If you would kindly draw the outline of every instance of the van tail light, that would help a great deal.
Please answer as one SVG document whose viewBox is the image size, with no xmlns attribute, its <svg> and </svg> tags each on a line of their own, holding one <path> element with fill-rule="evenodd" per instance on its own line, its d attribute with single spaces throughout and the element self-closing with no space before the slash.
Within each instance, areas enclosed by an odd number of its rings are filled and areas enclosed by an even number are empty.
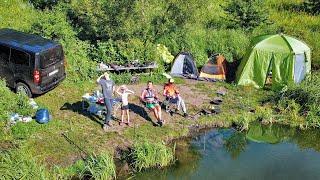
<svg viewBox="0 0 320 180">
<path fill-rule="evenodd" d="M 38 70 L 34 70 L 33 75 L 33 79 L 35 84 L 39 84 L 41 79 L 40 78 L 40 72 Z"/>
</svg>

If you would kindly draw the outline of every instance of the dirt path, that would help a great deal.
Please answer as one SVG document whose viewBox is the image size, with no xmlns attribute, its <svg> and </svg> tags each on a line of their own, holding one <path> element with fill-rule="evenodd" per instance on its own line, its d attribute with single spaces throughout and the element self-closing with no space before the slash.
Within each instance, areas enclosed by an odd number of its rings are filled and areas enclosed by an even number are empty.
<svg viewBox="0 0 320 180">
<path fill-rule="evenodd" d="M 137 84 L 135 85 L 128 85 L 127 87 L 135 92 L 135 94 L 130 96 L 129 95 L 130 113 L 130 118 L 132 122 L 132 125 L 138 126 L 145 123 L 153 123 L 156 127 L 156 120 L 154 116 L 153 112 L 144 107 L 144 105 L 140 102 L 139 97 L 143 89 L 147 86 L 143 84 Z M 205 104 L 209 104 L 208 103 L 210 99 L 208 95 L 198 90 L 194 86 L 194 80 L 185 80 L 185 84 L 177 85 L 177 86 L 180 91 L 181 96 L 184 100 L 186 104 L 187 110 L 189 114 L 193 114 L 198 110 Z M 175 123 L 179 119 L 183 118 L 182 115 L 182 111 L 175 113 L 172 115 L 166 112 L 162 108 L 162 116 L 165 121 L 166 119 L 167 124 Z M 117 121 L 112 121 L 113 127 L 108 131 L 113 132 L 117 132 L 121 135 L 121 131 L 125 128 L 129 126 L 126 125 L 120 126 Z M 160 98 L 161 103 L 164 99 L 162 94 L 163 86 L 159 85 L 154 86 L 158 93 Z M 119 122 L 121 118 L 121 110 L 119 109 L 116 113 L 116 117 Z M 208 82 L 208 85 L 212 86 L 212 82 L 210 85 Z"/>
</svg>

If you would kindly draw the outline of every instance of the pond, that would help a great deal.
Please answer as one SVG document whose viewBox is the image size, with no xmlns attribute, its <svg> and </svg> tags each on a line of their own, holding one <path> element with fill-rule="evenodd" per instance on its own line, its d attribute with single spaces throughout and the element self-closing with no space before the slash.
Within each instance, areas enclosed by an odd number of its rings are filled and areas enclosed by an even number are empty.
<svg viewBox="0 0 320 180">
<path fill-rule="evenodd" d="M 311 130 L 303 131 L 292 128 L 276 125 L 265 126 L 258 123 L 253 123 L 247 132 L 243 133 L 238 132 L 233 129 L 214 129 L 206 131 L 195 137 L 187 140 L 178 141 L 176 145 L 177 163 L 170 167 L 161 170 L 155 169 L 136 174 L 132 179 L 197 179 L 195 180 L 204 179 L 259 179 L 293 179 L 313 179 L 320 179 L 320 134 L 318 130 Z"/>
</svg>

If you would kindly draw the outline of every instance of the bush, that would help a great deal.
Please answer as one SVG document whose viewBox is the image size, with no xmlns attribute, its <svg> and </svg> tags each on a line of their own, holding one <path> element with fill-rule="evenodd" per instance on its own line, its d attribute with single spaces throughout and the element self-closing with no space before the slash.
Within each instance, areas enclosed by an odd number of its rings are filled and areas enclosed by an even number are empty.
<svg viewBox="0 0 320 180">
<path fill-rule="evenodd" d="M 318 0 L 307 0 L 304 2 L 304 6 L 307 12 L 309 12 L 315 15 L 316 15 L 320 14 L 320 1 Z"/>
<path fill-rule="evenodd" d="M 29 98 L 24 95 L 20 94 L 16 94 L 11 91 L 7 86 L 6 88 L 6 84 L 4 80 L 0 80 L 0 103 L 1 101 L 0 108 L 0 120 L 5 120 L 9 119 L 9 115 L 13 113 L 19 113 L 20 115 L 31 116 L 33 115 L 34 111 L 30 105 L 29 104 Z"/>
<path fill-rule="evenodd" d="M 51 39 L 58 41 L 63 45 L 67 63 L 68 80 L 74 81 L 75 82 L 84 80 L 88 80 L 96 76 L 96 63 L 90 60 L 87 54 L 90 46 L 89 43 L 80 40 L 76 38 L 76 34 L 73 30 L 66 17 L 65 7 L 62 5 L 60 5 L 51 11 L 46 11 L 42 12 L 41 16 L 33 25 L 34 27 L 31 32 L 42 36 Z"/>
<path fill-rule="evenodd" d="M 267 22 L 268 21 L 268 17 L 267 10 L 261 0 L 231 0 L 231 1 L 224 9 L 229 16 L 228 20 L 231 22 L 231 28 L 239 27 L 244 29 L 247 30 L 251 30 L 256 27 Z"/>
<path fill-rule="evenodd" d="M 56 5 L 58 4 L 58 0 L 29 0 L 30 2 L 34 7 L 42 10 L 47 9 L 51 9 Z"/>
<path fill-rule="evenodd" d="M 308 78 L 298 85 L 294 85 L 290 86 L 287 90 L 281 92 L 277 92 L 271 97 L 271 101 L 275 104 L 280 113 L 285 114 L 292 120 L 301 121 L 301 117 L 304 117 L 306 121 L 306 124 L 310 126 L 314 126 L 318 127 L 320 122 L 320 109 L 319 105 L 320 101 L 320 90 L 319 92 L 320 84 L 320 74 L 318 73 L 312 75 Z"/>
<path fill-rule="evenodd" d="M 1 178 L 8 179 L 35 179 L 44 180 L 49 178 L 48 173 L 45 168 L 45 167 L 41 165 L 35 160 L 33 156 L 27 153 L 20 151 L 12 150 L 14 151 L 9 152 L 5 152 L 0 154 L 0 170 Z"/>
<path fill-rule="evenodd" d="M 105 152 L 100 155 L 95 155 L 95 154 L 88 156 L 85 162 L 85 166 L 82 173 L 81 172 L 81 177 L 88 177 L 88 176 L 94 179 L 105 180 L 114 179 L 116 176 L 116 169 L 115 164 L 113 158 L 113 156 L 108 153 Z"/>
<path fill-rule="evenodd" d="M 168 147 L 161 143 L 153 143 L 145 141 L 146 142 L 139 142 L 135 143 L 133 148 L 134 148 L 131 154 L 130 153 L 131 158 L 133 161 L 133 166 L 135 170 L 140 171 L 147 168 L 156 167 L 160 168 L 163 167 L 170 165 L 174 160 L 174 150 Z"/>
</svg>

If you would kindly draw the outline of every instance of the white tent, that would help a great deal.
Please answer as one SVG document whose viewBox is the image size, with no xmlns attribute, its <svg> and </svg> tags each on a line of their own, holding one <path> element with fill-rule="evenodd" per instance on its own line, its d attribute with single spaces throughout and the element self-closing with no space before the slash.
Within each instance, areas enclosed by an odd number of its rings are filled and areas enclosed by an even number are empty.
<svg viewBox="0 0 320 180">
<path fill-rule="evenodd" d="M 171 74 L 172 76 L 176 76 L 191 75 L 197 77 L 198 75 L 198 71 L 195 64 L 193 56 L 189 53 L 185 52 L 182 52 L 177 55 L 174 61 L 174 63 L 171 69 Z"/>
</svg>

